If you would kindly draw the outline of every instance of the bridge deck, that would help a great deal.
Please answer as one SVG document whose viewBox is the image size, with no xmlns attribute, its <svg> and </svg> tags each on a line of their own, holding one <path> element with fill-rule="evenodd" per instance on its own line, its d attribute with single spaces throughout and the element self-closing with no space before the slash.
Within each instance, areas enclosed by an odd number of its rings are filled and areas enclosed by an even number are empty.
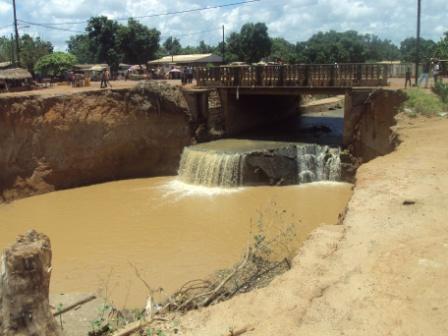
<svg viewBox="0 0 448 336">
<path fill-rule="evenodd" d="M 247 88 L 276 88 L 301 90 L 312 89 L 320 89 L 324 91 L 337 89 L 341 91 L 348 90 L 354 87 L 375 87 L 387 85 L 387 65 L 379 64 L 328 64 L 318 65 L 314 64 L 310 65 L 300 64 L 302 65 L 249 66 L 226 66 L 202 68 L 196 68 L 196 77 L 198 86 L 219 88 L 230 88 L 234 87 Z"/>
</svg>

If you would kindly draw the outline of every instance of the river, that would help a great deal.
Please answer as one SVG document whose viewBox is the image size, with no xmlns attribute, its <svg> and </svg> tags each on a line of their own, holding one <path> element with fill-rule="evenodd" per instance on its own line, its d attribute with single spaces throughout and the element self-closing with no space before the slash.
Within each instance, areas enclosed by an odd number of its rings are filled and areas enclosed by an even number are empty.
<svg viewBox="0 0 448 336">
<path fill-rule="evenodd" d="M 50 193 L 21 200 L 0 206 L 0 249 L 14 242 L 17 235 L 33 228 L 48 235 L 51 239 L 53 254 L 53 267 L 50 292 L 102 292 L 119 307 L 142 307 L 146 299 L 146 289 L 135 273 L 134 266 L 153 289 L 163 287 L 166 293 L 170 293 L 189 280 L 206 277 L 217 270 L 231 266 L 238 261 L 253 236 L 259 229 L 257 223 L 262 222 L 265 227 L 281 231 L 293 223 L 297 236 L 292 247 L 297 248 L 312 230 L 322 223 L 335 224 L 351 195 L 351 184 L 324 182 L 293 186 L 277 187 L 208 188 L 183 184 L 173 177 L 161 177 L 121 181 Z"/>
</svg>

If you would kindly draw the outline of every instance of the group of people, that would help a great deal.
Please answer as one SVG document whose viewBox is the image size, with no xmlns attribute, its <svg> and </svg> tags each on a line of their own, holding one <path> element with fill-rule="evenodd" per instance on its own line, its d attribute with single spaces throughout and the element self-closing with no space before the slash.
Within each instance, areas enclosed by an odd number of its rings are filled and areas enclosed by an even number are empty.
<svg viewBox="0 0 448 336">
<path fill-rule="evenodd" d="M 425 62 L 423 65 L 422 73 L 418 79 L 417 86 L 421 86 L 424 80 L 425 84 L 425 88 L 428 88 L 429 77 L 430 73 L 432 73 L 434 84 L 441 80 L 442 70 L 442 65 L 440 61 L 436 59 L 432 59 Z M 412 86 L 412 72 L 410 67 L 407 67 L 405 77 L 405 88 Z"/>
<path fill-rule="evenodd" d="M 190 65 L 189 67 L 185 66 L 183 69 L 182 75 L 181 76 L 182 84 L 191 84 L 193 81 L 193 69 Z"/>
</svg>

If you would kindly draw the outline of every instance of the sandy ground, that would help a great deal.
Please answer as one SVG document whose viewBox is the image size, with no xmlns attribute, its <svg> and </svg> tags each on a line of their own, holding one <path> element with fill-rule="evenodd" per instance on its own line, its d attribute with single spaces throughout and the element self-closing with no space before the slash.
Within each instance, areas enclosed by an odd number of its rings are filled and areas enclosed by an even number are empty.
<svg viewBox="0 0 448 336">
<path fill-rule="evenodd" d="M 315 231 L 295 259 L 293 269 L 276 279 L 269 287 L 249 293 L 215 306 L 188 314 L 176 323 L 182 335 L 208 336 L 232 334 L 228 330 L 236 331 L 249 325 L 255 329 L 245 335 L 431 335 L 448 335 L 448 206 L 448 148 L 446 135 L 448 131 L 448 120 L 436 118 L 429 119 L 401 117 L 397 129 L 403 142 L 394 153 L 374 160 L 362 166 L 358 171 L 355 192 L 349 204 L 344 224 L 339 226 L 323 226 Z"/>
</svg>

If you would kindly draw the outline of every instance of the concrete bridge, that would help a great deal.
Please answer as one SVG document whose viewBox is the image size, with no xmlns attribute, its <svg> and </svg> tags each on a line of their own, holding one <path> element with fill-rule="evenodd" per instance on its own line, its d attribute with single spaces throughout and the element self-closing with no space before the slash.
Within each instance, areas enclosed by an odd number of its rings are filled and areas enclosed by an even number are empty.
<svg viewBox="0 0 448 336">
<path fill-rule="evenodd" d="M 220 112 L 224 126 L 224 136 L 235 136 L 255 128 L 284 120 L 298 113 L 301 96 L 305 94 L 345 94 L 344 121 L 344 131 L 343 144 L 349 146 L 362 123 L 363 133 L 376 138 L 375 122 L 392 124 L 396 108 L 404 98 L 393 91 L 381 88 L 388 85 L 387 66 L 380 64 L 314 64 L 309 65 L 265 66 L 225 66 L 196 69 L 197 88 L 184 91 L 194 119 L 208 129 L 212 129 L 213 119 L 212 114 L 209 110 L 209 93 L 216 90 L 219 95 L 221 108 Z M 374 141 L 389 141 L 387 136 L 385 136 Z"/>
</svg>

